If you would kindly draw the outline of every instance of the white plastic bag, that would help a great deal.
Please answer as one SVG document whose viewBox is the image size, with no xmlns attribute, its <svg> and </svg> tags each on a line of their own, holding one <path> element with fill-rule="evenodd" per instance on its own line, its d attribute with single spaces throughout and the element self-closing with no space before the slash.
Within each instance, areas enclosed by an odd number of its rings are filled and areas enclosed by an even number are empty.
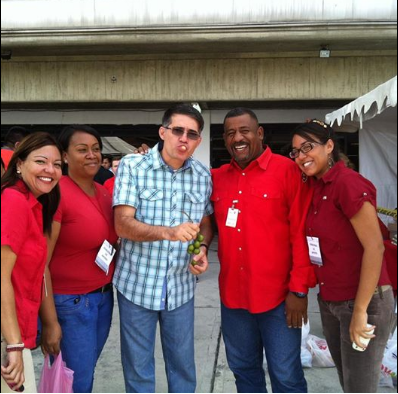
<svg viewBox="0 0 398 394">
<path fill-rule="evenodd" d="M 307 323 L 307 324 L 303 325 L 302 328 L 301 350 L 301 362 L 303 367 L 306 368 L 311 368 L 312 366 L 312 355 L 310 351 L 308 350 L 307 345 L 308 338 L 310 330 L 310 324 L 309 319 Z"/>
<path fill-rule="evenodd" d="M 309 350 L 312 355 L 312 363 L 313 367 L 334 367 L 335 365 L 331 356 L 326 340 L 310 334 L 307 341 L 307 346 Z"/>
<path fill-rule="evenodd" d="M 380 387 L 388 387 L 393 388 L 393 378 L 396 378 L 397 374 L 397 329 L 396 329 L 392 338 L 388 341 L 384 355 L 382 364 L 381 369 L 381 376 L 379 384 Z"/>
</svg>

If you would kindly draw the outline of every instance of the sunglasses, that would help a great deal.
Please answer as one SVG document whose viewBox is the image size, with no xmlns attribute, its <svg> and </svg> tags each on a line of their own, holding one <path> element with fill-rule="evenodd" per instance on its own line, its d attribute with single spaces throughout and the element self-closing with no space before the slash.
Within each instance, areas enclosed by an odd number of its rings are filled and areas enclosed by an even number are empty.
<svg viewBox="0 0 398 394">
<path fill-rule="evenodd" d="M 172 134 L 178 137 L 182 137 L 185 133 L 185 129 L 181 127 L 173 127 L 161 126 L 164 127 L 166 129 L 171 130 Z M 200 133 L 190 130 L 189 130 L 186 132 L 188 140 L 189 139 L 195 141 L 199 140 L 201 137 Z"/>
<path fill-rule="evenodd" d="M 298 149 L 291 149 L 293 150 L 289 153 L 289 157 L 293 159 L 295 159 L 300 156 L 300 152 L 304 154 L 306 154 L 312 150 L 313 150 L 316 145 L 322 145 L 321 143 L 311 142 L 306 142 Z"/>
</svg>

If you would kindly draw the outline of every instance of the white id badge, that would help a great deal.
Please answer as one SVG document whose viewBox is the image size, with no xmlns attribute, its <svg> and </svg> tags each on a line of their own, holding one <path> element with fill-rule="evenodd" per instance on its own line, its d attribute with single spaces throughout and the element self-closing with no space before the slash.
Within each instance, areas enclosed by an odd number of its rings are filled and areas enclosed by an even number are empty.
<svg viewBox="0 0 398 394">
<path fill-rule="evenodd" d="M 109 267 L 116 252 L 116 249 L 106 240 L 105 240 L 102 245 L 96 257 L 95 261 L 98 266 L 108 275 L 109 269 Z"/>
<path fill-rule="evenodd" d="M 307 236 L 307 241 L 309 249 L 309 253 L 310 259 L 312 263 L 319 266 L 323 266 L 322 256 L 321 253 L 319 241 L 319 238 L 315 237 L 311 237 Z"/>
<path fill-rule="evenodd" d="M 236 228 L 238 219 L 239 211 L 238 209 L 230 208 L 229 207 L 228 214 L 226 224 L 227 228 L 228 227 Z"/>
</svg>

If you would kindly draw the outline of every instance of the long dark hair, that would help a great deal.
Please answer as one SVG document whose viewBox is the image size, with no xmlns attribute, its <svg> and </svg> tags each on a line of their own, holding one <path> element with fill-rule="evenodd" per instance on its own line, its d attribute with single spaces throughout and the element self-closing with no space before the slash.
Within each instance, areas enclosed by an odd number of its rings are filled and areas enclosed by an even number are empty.
<svg viewBox="0 0 398 394">
<path fill-rule="evenodd" d="M 46 146 L 55 146 L 59 151 L 62 158 L 62 149 L 54 137 L 48 133 L 42 132 L 36 132 L 24 138 L 23 140 L 14 152 L 7 169 L 1 180 L 1 193 L 7 188 L 14 187 L 21 179 L 17 173 L 17 165 L 19 161 L 25 161 L 30 153 Z M 58 183 L 50 192 L 42 195 L 37 198 L 43 207 L 43 232 L 46 234 L 51 235 L 51 227 L 54 215 L 58 207 L 60 200 L 60 191 Z"/>
<path fill-rule="evenodd" d="M 334 130 L 328 125 L 322 121 L 315 119 L 311 119 L 295 128 L 291 136 L 293 138 L 295 134 L 311 142 L 319 142 L 324 146 L 330 138 L 334 143 L 334 148 L 332 152 L 332 158 L 334 162 L 338 162 L 340 159 L 340 148 L 336 138 Z"/>
</svg>

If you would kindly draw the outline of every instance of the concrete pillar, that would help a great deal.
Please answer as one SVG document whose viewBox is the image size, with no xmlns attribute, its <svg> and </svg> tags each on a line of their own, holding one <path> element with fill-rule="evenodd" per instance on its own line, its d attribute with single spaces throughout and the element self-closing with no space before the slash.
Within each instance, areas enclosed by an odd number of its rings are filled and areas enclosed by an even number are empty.
<svg viewBox="0 0 398 394">
<path fill-rule="evenodd" d="M 204 128 L 202 134 L 202 141 L 200 145 L 194 154 L 194 158 L 200 161 L 207 166 L 210 167 L 210 130 L 211 120 L 210 111 L 203 111 L 202 113 L 205 123 Z"/>
</svg>

